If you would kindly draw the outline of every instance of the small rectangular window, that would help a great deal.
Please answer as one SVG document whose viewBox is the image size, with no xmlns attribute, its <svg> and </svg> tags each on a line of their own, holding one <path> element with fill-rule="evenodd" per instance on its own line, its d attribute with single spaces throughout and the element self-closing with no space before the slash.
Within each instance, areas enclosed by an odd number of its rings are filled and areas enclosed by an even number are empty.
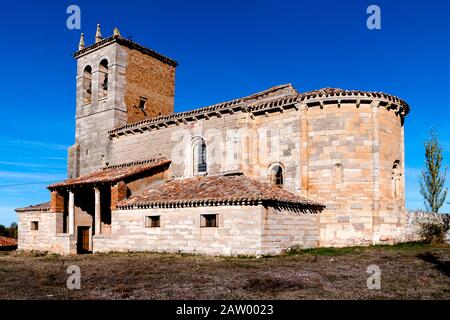
<svg viewBox="0 0 450 320">
<path fill-rule="evenodd" d="M 39 225 L 38 221 L 32 221 L 31 224 L 31 230 L 39 230 Z"/>
<path fill-rule="evenodd" d="M 201 227 L 218 227 L 218 214 L 206 214 L 201 216 Z"/>
<path fill-rule="evenodd" d="M 160 226 L 160 216 L 147 216 L 145 225 L 146 227 L 155 228 L 159 228 Z"/>
<path fill-rule="evenodd" d="M 147 98 L 145 97 L 140 97 L 139 107 L 141 110 L 145 110 L 147 101 Z"/>
</svg>

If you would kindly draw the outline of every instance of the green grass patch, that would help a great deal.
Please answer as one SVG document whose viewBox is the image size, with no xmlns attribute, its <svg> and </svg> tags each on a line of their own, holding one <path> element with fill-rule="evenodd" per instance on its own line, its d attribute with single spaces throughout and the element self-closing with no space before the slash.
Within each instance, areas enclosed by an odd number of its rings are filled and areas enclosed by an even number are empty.
<svg viewBox="0 0 450 320">
<path fill-rule="evenodd" d="M 360 253 L 368 250 L 377 249 L 407 250 L 413 250 L 428 249 L 444 247 L 449 245 L 432 245 L 427 243 L 419 242 L 403 242 L 405 243 L 389 244 L 385 244 L 365 246 L 337 247 L 329 247 L 313 248 L 307 249 L 299 247 L 292 247 L 285 251 L 284 255 L 287 256 L 305 255 L 322 256 L 332 256 L 348 254 L 353 253 Z"/>
<path fill-rule="evenodd" d="M 426 249 L 443 247 L 440 245 L 433 245 L 428 243 L 422 242 L 405 242 L 401 243 L 391 244 L 386 244 L 372 245 L 368 247 L 373 248 L 377 248 L 401 250 L 411 250 Z"/>
<path fill-rule="evenodd" d="M 347 254 L 351 253 L 360 252 L 367 249 L 367 247 L 355 246 L 351 247 L 341 247 L 343 248 L 328 247 L 314 248 L 306 249 L 298 247 L 293 247 L 285 251 L 285 255 L 289 256 L 296 255 L 302 255 L 325 256 L 331 256 Z"/>
</svg>

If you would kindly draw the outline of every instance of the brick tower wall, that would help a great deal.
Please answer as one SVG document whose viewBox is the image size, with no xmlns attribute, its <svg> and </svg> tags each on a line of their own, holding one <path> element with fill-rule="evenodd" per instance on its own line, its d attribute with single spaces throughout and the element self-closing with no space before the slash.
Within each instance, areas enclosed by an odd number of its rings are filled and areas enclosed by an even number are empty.
<svg viewBox="0 0 450 320">
<path fill-rule="evenodd" d="M 175 67 L 160 61 L 150 56 L 144 54 L 138 51 L 127 48 L 127 65 L 125 75 L 126 84 L 125 87 L 125 103 L 127 107 L 127 123 L 133 123 L 144 119 L 173 113 L 174 109 L 175 79 Z M 141 96 L 147 100 L 143 109 L 139 108 Z"/>
</svg>

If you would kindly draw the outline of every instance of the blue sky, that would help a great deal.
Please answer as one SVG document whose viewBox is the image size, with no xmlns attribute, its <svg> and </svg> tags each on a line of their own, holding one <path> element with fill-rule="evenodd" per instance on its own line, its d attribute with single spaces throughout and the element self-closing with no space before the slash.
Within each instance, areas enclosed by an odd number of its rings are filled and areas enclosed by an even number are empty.
<svg viewBox="0 0 450 320">
<path fill-rule="evenodd" d="M 446 1 L 350 1 L 141 1 L 43 1 L 2 2 L 0 15 L 2 76 L 0 82 L 0 224 L 8 224 L 16 220 L 14 208 L 48 200 L 47 182 L 64 179 L 66 174 L 66 148 L 74 142 L 75 84 L 75 60 L 70 56 L 77 48 L 80 32 L 85 32 L 87 44 L 93 43 L 96 23 L 101 23 L 104 36 L 109 36 L 116 25 L 123 35 L 177 60 L 180 64 L 177 70 L 175 106 L 176 111 L 182 111 L 250 94 L 274 85 L 291 82 L 300 91 L 329 87 L 387 92 L 406 99 L 412 110 L 406 121 L 406 195 L 408 208 L 421 208 L 423 204 L 417 187 L 417 177 L 423 164 L 423 142 L 432 126 L 438 130 L 444 147 L 446 162 L 450 165 L 450 100 L 446 97 L 450 90 L 450 3 Z M 381 30 L 367 30 L 366 25 L 366 9 L 371 3 L 381 7 Z M 66 9 L 71 3 L 81 7 L 81 30 L 69 30 L 66 26 Z M 450 211 L 447 204 L 443 211 Z"/>
</svg>

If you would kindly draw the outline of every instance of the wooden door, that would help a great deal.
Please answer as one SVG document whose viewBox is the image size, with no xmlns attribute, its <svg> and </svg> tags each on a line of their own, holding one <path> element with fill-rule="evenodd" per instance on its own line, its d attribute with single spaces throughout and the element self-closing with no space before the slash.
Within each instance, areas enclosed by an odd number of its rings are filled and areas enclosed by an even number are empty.
<svg viewBox="0 0 450 320">
<path fill-rule="evenodd" d="M 90 252 L 89 248 L 90 244 L 90 227 L 78 227 L 78 235 L 77 248 L 78 253 L 86 253 Z"/>
</svg>

